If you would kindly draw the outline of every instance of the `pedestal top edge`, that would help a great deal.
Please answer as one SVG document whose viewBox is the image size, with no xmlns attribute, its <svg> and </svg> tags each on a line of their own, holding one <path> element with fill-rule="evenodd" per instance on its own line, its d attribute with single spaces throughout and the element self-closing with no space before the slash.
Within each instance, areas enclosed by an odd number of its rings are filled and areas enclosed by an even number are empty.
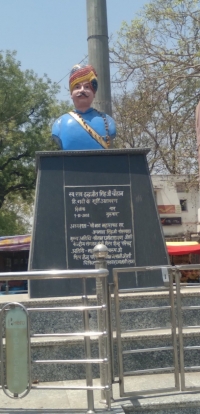
<svg viewBox="0 0 200 414">
<path fill-rule="evenodd" d="M 40 157 L 63 156 L 87 156 L 100 155 L 98 156 L 107 155 L 116 155 L 125 154 L 129 155 L 136 154 L 147 154 L 150 150 L 150 148 L 132 148 L 130 149 L 116 149 L 88 150 L 83 150 L 65 151 L 61 150 L 55 151 L 38 151 L 34 154 L 36 154 L 36 159 L 39 159 Z"/>
</svg>

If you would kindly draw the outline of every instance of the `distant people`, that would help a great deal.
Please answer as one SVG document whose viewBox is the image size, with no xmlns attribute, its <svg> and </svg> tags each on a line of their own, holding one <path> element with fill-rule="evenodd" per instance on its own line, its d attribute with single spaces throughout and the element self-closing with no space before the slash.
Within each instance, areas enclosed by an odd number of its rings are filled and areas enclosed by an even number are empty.
<svg viewBox="0 0 200 414">
<path fill-rule="evenodd" d="M 61 150 L 100 150 L 104 148 L 106 149 L 110 148 L 111 140 L 115 138 L 116 132 L 116 128 L 114 120 L 110 116 L 91 107 L 93 101 L 98 87 L 97 75 L 95 69 L 90 65 L 85 66 L 75 65 L 72 69 L 69 79 L 69 86 L 73 102 L 76 109 L 59 117 L 54 123 L 52 129 L 52 137 L 56 142 Z"/>
</svg>

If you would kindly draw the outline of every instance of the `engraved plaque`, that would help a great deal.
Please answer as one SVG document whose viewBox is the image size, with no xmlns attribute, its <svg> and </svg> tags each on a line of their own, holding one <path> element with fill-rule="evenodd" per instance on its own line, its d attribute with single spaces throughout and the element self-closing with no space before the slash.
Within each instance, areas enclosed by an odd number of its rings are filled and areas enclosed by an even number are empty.
<svg viewBox="0 0 200 414">
<path fill-rule="evenodd" d="M 130 266 L 134 264 L 133 233 L 133 223 L 132 204 L 130 194 L 130 185 L 111 186 L 111 185 L 99 186 L 81 186 L 70 188 L 69 186 L 65 187 L 66 207 L 67 238 L 68 254 L 67 259 L 69 268 L 81 268 L 94 267 L 94 258 L 92 251 L 97 244 L 102 243 L 106 245 L 108 249 L 108 255 L 107 260 L 108 266 L 117 267 Z"/>
</svg>

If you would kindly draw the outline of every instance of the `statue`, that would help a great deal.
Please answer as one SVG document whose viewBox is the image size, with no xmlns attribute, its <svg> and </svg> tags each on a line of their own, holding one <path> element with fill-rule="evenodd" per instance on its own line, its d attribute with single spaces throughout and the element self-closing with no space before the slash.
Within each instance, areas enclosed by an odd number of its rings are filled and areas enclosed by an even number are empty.
<svg viewBox="0 0 200 414">
<path fill-rule="evenodd" d="M 69 79 L 69 86 L 73 103 L 74 101 L 75 110 L 61 116 L 54 122 L 52 129 L 52 137 L 56 142 L 61 150 L 99 150 L 105 148 L 109 148 L 111 144 L 111 140 L 116 136 L 116 128 L 114 120 L 110 116 L 91 107 L 96 92 L 98 87 L 97 75 L 95 69 L 90 65 L 85 66 L 75 65 L 72 69 Z"/>
</svg>

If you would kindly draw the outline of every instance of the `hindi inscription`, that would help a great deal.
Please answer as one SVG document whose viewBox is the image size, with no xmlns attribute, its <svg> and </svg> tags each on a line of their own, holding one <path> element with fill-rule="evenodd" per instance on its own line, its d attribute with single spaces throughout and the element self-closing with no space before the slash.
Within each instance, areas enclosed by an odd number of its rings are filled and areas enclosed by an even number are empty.
<svg viewBox="0 0 200 414">
<path fill-rule="evenodd" d="M 68 259 L 68 268 L 81 268 L 90 266 L 94 266 L 95 259 L 92 253 L 93 249 L 97 244 L 102 243 L 106 245 L 108 249 L 108 256 L 107 260 L 108 266 L 130 266 L 134 264 L 133 227 L 133 214 L 131 208 L 131 204 L 130 185 L 125 185 L 115 186 L 109 185 L 107 186 L 65 187 L 66 207 L 67 243 Z"/>
</svg>

